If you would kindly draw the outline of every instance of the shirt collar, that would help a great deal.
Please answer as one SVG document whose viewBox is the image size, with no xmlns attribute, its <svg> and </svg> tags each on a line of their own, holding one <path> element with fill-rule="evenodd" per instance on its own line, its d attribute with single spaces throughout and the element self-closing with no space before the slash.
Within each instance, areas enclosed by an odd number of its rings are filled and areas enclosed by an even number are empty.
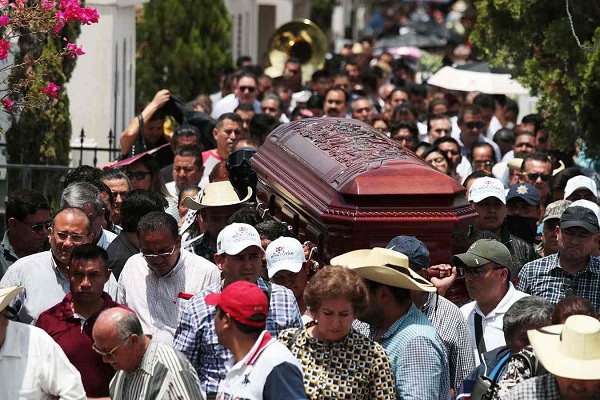
<svg viewBox="0 0 600 400">
<path fill-rule="evenodd" d="M 135 374 L 137 371 L 141 370 L 151 376 L 153 375 L 153 368 L 155 356 L 157 349 L 158 343 L 155 343 L 153 339 L 152 339 L 137 369 L 131 374 Z"/>
<path fill-rule="evenodd" d="M 509 287 L 507 292 L 500 302 L 498 304 L 491 312 L 486 315 L 481 311 L 477 302 L 475 304 L 475 311 L 484 317 L 493 316 L 498 313 L 505 313 L 510 307 L 513 303 L 515 302 L 511 301 L 516 292 L 516 290 L 512 282 L 509 282 Z"/>
<path fill-rule="evenodd" d="M 253 346 L 243 359 L 236 364 L 243 365 L 253 366 L 260 355 L 265 348 L 274 340 L 268 330 L 264 330 L 262 332 Z M 233 357 L 228 361 L 232 364 L 234 361 Z"/>
<path fill-rule="evenodd" d="M 0 247 L 2 247 L 3 251 L 13 256 L 17 259 L 18 259 L 18 257 L 15 252 L 10 242 L 9 238 L 9 234 L 10 230 L 7 230 L 4 235 L 2 240 L 0 243 Z"/>
<path fill-rule="evenodd" d="M 80 319 L 75 316 L 72 307 L 72 293 L 70 292 L 65 295 L 65 296 L 61 302 L 56 309 L 55 316 L 60 320 L 65 321 L 71 318 Z M 113 307 L 112 300 L 107 292 L 103 292 L 101 296 L 103 300 L 103 306 L 101 311 L 107 308 Z M 97 313 L 87 318 L 88 321 L 96 318 L 99 313 Z"/>
</svg>

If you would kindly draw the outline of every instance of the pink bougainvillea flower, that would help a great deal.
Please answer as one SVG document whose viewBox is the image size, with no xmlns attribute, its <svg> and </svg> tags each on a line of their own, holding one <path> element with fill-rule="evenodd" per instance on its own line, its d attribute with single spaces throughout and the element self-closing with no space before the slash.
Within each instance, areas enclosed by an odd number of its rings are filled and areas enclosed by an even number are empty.
<svg viewBox="0 0 600 400">
<path fill-rule="evenodd" d="M 55 5 L 55 1 L 53 0 L 42 0 L 42 8 L 47 11 L 54 9 Z"/>
<path fill-rule="evenodd" d="M 70 43 L 68 42 L 66 47 L 68 51 L 72 52 L 71 53 L 70 56 L 72 57 L 70 58 L 75 58 L 76 56 L 80 56 L 85 54 L 85 53 L 82 48 L 82 46 L 76 47 L 78 46 L 74 43 Z"/>
<path fill-rule="evenodd" d="M 9 22 L 10 24 L 10 17 L 6 15 L 0 15 L 0 26 L 6 26 Z"/>
<path fill-rule="evenodd" d="M 8 56 L 9 51 L 10 47 L 10 43 L 8 41 L 4 40 L 0 40 L 0 60 L 5 60 Z"/>
<path fill-rule="evenodd" d="M 9 1 L 10 0 L 0 0 L 0 7 L 4 7 L 4 6 L 8 5 Z"/>
<path fill-rule="evenodd" d="M 99 19 L 99 13 L 98 15 L 97 9 L 93 9 L 89 7 L 84 8 L 86 9 L 82 8 L 80 9 L 79 18 L 77 19 L 80 19 L 82 24 L 84 25 L 88 25 L 93 23 L 97 23 Z"/>
<path fill-rule="evenodd" d="M 14 101 L 13 101 L 9 99 L 3 99 L 1 102 L 3 106 L 6 111 L 12 111 L 12 110 L 14 106 Z"/>
<path fill-rule="evenodd" d="M 46 94 L 53 98 L 57 98 L 58 96 L 58 91 L 59 91 L 61 87 L 52 82 L 49 82 L 46 87 L 42 88 L 40 91 L 41 93 Z"/>
</svg>

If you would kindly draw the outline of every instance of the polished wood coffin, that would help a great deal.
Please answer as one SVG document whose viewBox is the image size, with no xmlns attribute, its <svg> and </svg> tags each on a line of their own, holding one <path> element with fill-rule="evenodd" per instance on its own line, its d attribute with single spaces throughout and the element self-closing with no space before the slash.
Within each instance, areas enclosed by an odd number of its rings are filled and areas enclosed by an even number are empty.
<svg viewBox="0 0 600 400">
<path fill-rule="evenodd" d="M 325 259 L 351 250 L 385 246 L 396 235 L 414 235 L 429 247 L 433 264 L 448 263 L 453 254 L 466 251 L 468 225 L 472 223 L 476 215 L 474 210 L 465 199 L 465 189 L 453 179 L 440 172 L 414 154 L 370 126 L 354 119 L 312 118 L 282 125 L 273 131 L 250 161 L 258 176 L 257 198 L 267 205 L 272 214 L 289 223 L 303 237 L 318 244 Z"/>
</svg>

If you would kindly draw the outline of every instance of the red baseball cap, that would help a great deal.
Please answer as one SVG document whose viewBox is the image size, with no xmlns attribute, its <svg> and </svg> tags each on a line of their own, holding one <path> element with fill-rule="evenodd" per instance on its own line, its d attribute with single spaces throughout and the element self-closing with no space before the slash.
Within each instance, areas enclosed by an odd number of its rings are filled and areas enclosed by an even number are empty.
<svg viewBox="0 0 600 400">
<path fill-rule="evenodd" d="M 235 320 L 243 324 L 256 327 L 265 326 L 268 313 L 268 301 L 266 295 L 256 284 L 245 281 L 237 281 L 227 286 L 221 293 L 214 293 L 208 294 L 205 298 L 205 302 L 209 305 L 218 306 Z"/>
</svg>

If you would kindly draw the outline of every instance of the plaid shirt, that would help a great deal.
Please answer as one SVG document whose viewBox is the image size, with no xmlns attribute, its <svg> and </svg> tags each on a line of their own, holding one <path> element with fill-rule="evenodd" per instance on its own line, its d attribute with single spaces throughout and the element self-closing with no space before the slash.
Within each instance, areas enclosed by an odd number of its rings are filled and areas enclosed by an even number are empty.
<svg viewBox="0 0 600 400">
<path fill-rule="evenodd" d="M 475 361 L 472 343 L 471 334 L 467 322 L 461 313 L 459 308 L 451 302 L 443 297 L 435 293 L 430 293 L 426 302 L 421 309 L 435 328 L 446 348 L 448 357 L 450 372 L 450 380 L 451 386 L 457 390 L 461 385 L 463 380 L 468 377 L 473 369 L 475 369 Z"/>
<path fill-rule="evenodd" d="M 591 301 L 597 311 L 600 311 L 600 260 L 590 257 L 585 269 L 574 274 L 569 274 L 559 266 L 559 252 L 526 264 L 519 274 L 519 280 L 517 289 L 526 293 L 544 298 L 553 304 L 555 304 L 564 298 L 570 296 L 578 296 L 583 297 Z"/>
<path fill-rule="evenodd" d="M 554 375 L 550 374 L 546 374 L 544 375 L 528 379 L 520 383 L 510 390 L 504 399 L 505 400 L 560 400 L 561 398 L 557 383 Z"/>
<path fill-rule="evenodd" d="M 413 304 L 405 315 L 399 318 L 377 341 L 383 346 L 391 361 L 396 380 L 397 399 L 426 399 L 431 400 L 436 399 L 445 400 L 450 399 L 450 376 L 446 349 L 435 330 L 425 315 L 418 310 Z M 370 325 L 370 337 L 373 341 L 378 330 L 375 325 Z"/>
<path fill-rule="evenodd" d="M 211 286 L 194 296 L 184 310 L 175 334 L 174 343 L 174 348 L 182 352 L 196 369 L 201 382 L 202 388 L 207 394 L 217 393 L 220 381 L 227 376 L 226 361 L 233 356 L 226 348 L 219 344 L 214 322 L 217 307 L 205 305 L 205 296 L 210 293 L 218 293 L 222 291 L 222 284 Z M 290 328 L 303 326 L 298 306 L 292 292 L 283 286 L 271 284 L 271 293 L 269 309 L 266 327 L 273 337 L 277 337 L 281 331 Z M 268 287 L 260 277 L 257 282 L 262 291 L 268 292 Z"/>
</svg>

